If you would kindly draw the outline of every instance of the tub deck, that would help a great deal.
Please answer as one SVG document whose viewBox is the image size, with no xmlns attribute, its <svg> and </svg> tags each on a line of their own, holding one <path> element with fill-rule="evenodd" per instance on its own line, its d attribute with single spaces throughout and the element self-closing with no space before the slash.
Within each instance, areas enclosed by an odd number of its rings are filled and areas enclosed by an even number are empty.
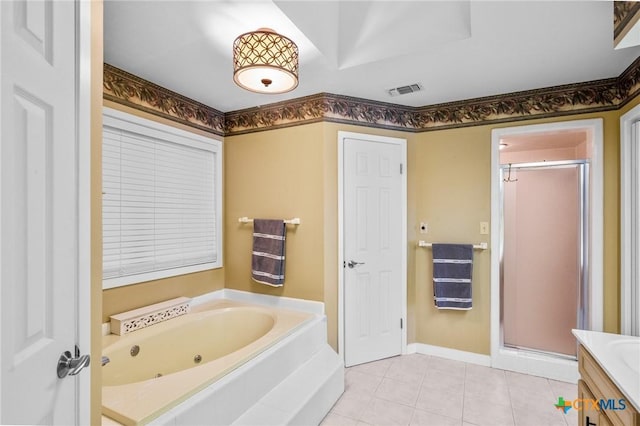
<svg viewBox="0 0 640 426">
<path fill-rule="evenodd" d="M 241 348 L 221 357 L 199 365 L 159 377 L 130 383 L 102 387 L 102 406 L 103 414 L 116 421 L 126 425 L 145 424 L 189 398 L 201 390 L 211 385 L 225 375 L 241 366 L 285 337 L 306 322 L 312 319 L 315 315 L 303 312 L 269 308 L 227 300 L 218 300 L 193 307 L 190 314 L 149 327 L 123 336 L 109 335 L 103 338 L 103 354 L 119 346 L 128 347 L 150 338 L 155 339 L 168 331 L 187 324 L 192 320 L 214 312 L 222 312 L 239 308 L 272 313 L 274 320 L 273 327 L 263 336 Z M 163 357 L 161 352 L 157 357 Z"/>
</svg>

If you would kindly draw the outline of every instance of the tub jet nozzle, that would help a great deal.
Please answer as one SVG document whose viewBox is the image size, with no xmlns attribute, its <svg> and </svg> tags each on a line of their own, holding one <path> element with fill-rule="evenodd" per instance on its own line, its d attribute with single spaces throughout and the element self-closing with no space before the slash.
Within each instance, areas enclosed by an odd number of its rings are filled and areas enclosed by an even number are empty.
<svg viewBox="0 0 640 426">
<path fill-rule="evenodd" d="M 138 345 L 135 345 L 131 347 L 130 351 L 130 355 L 133 357 L 137 356 L 139 354 L 140 348 Z"/>
</svg>

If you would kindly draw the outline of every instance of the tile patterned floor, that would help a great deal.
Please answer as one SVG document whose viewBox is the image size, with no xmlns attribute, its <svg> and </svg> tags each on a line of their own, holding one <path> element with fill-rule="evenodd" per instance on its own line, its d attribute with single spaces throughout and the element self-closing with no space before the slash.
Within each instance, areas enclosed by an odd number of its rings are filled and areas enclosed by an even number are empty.
<svg viewBox="0 0 640 426">
<path fill-rule="evenodd" d="M 348 368 L 345 372 L 345 392 L 322 422 L 320 426 L 357 425 L 402 425 L 467 426 L 477 425 L 500 426 L 539 426 L 544 425 L 573 426 L 579 424 L 575 409 L 564 414 L 553 406 L 560 396 L 568 400 L 577 398 L 577 385 L 420 354 L 412 354 L 382 360 Z"/>
</svg>

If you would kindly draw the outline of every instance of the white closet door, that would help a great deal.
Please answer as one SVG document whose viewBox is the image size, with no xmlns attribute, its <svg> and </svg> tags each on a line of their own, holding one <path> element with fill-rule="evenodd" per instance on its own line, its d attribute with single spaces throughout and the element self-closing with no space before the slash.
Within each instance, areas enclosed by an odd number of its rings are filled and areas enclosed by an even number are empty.
<svg viewBox="0 0 640 426">
<path fill-rule="evenodd" d="M 344 145 L 344 256 L 346 263 L 344 271 L 345 353 L 345 364 L 349 366 L 400 354 L 402 349 L 402 267 L 402 192 L 401 161 L 402 147 L 398 144 L 380 142 L 362 135 L 362 138 L 345 138 Z"/>
</svg>

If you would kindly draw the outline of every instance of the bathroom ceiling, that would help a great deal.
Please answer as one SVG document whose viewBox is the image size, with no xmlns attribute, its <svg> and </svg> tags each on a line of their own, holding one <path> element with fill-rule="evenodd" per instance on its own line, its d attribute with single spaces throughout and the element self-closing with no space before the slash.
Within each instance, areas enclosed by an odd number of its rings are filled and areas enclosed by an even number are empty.
<svg viewBox="0 0 640 426">
<path fill-rule="evenodd" d="M 419 1 L 154 1 L 106 0 L 104 4 L 104 58 L 105 62 L 212 107 L 225 112 L 326 92 L 410 106 L 420 106 L 619 76 L 640 54 L 639 46 L 613 50 L 613 4 L 608 1 L 565 2 L 509 1 L 500 2 L 476 1 L 445 2 Z M 269 27 L 294 40 L 300 48 L 300 84 L 294 91 L 280 95 L 255 94 L 237 87 L 232 80 L 232 43 L 236 36 L 261 27 Z M 424 90 L 401 96 L 389 96 L 388 89 L 419 83 Z"/>
</svg>

